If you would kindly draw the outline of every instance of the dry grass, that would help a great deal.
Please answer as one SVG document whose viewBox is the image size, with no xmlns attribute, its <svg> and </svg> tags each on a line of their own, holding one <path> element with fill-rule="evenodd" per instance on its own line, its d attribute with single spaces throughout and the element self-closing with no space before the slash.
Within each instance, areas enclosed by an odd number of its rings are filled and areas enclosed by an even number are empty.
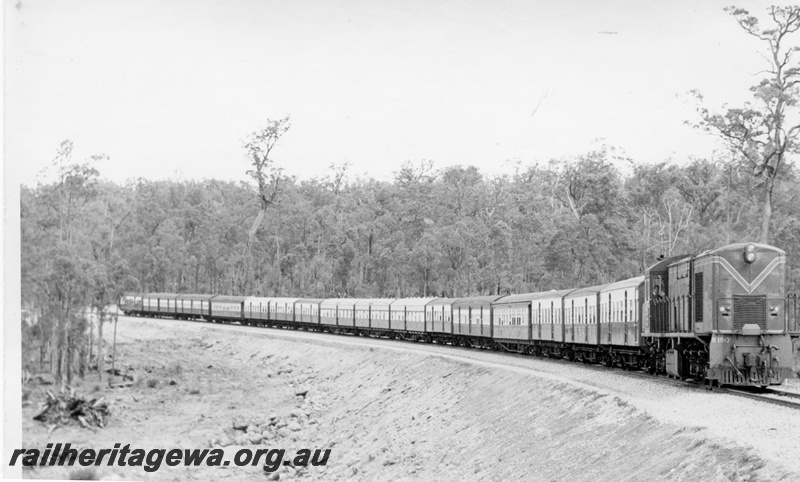
<svg viewBox="0 0 800 482">
<path fill-rule="evenodd" d="M 70 473 L 70 480 L 100 480 L 100 476 L 95 468 L 89 467 L 76 470 Z"/>
<path fill-rule="evenodd" d="M 182 377 L 184 372 L 184 370 L 182 366 L 179 362 L 174 362 L 174 363 L 170 365 L 168 372 L 170 376 L 175 377 Z"/>
</svg>

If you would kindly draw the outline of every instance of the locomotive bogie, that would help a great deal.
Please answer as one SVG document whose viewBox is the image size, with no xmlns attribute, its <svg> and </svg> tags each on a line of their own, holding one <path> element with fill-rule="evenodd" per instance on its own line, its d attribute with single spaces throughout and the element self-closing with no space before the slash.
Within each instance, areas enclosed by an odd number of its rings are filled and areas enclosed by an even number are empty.
<svg viewBox="0 0 800 482">
<path fill-rule="evenodd" d="M 763 386 L 779 384 L 792 375 L 791 359 L 792 347 L 790 337 L 781 335 L 755 335 L 751 336 L 718 334 L 712 335 L 709 347 L 710 360 L 706 378 L 710 380 L 716 380 L 720 385 Z"/>
</svg>

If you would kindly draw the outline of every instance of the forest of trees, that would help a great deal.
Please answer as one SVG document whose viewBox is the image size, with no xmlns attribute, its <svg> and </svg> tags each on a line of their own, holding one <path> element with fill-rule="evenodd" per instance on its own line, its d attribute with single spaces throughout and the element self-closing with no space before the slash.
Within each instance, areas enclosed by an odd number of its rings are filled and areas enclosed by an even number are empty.
<svg viewBox="0 0 800 482">
<path fill-rule="evenodd" d="M 74 161 L 71 141 L 63 142 L 48 173 L 50 181 L 21 188 L 22 293 L 24 354 L 65 382 L 94 368 L 93 357 L 102 365 L 103 355 L 96 342 L 118 296 L 125 291 L 309 297 L 411 297 L 519 293 L 600 284 L 639 275 L 661 255 L 691 253 L 735 242 L 766 241 L 787 251 L 787 288 L 800 290 L 800 175 L 788 155 L 796 151 L 795 140 L 758 138 L 750 128 L 747 139 L 733 125 L 742 114 L 753 124 L 760 117 L 752 110 L 715 114 L 703 109 L 698 127 L 727 136 L 732 148 L 711 159 L 699 158 L 644 164 L 620 155 L 609 146 L 582 155 L 529 166 L 518 165 L 514 173 L 487 176 L 471 165 L 438 168 L 429 160 L 399 165 L 391 183 L 352 175 L 345 164 L 303 181 L 284 175 L 272 152 L 278 140 L 290 142 L 289 118 L 272 121 L 249 137 L 242 149 L 254 166 L 238 183 L 215 180 L 165 181 L 134 179 L 122 185 L 103 180 L 91 161 Z M 772 110 L 771 126 L 797 99 L 773 88 L 771 97 L 754 92 Z M 769 142 L 780 142 L 780 154 L 769 154 Z M 85 311 L 93 310 L 100 323 L 88 323 Z"/>
<path fill-rule="evenodd" d="M 122 186 L 100 180 L 98 172 L 86 164 L 58 165 L 59 181 L 21 189 L 22 279 L 23 307 L 38 314 L 34 338 L 47 342 L 88 336 L 83 307 L 95 307 L 100 313 L 124 291 L 315 297 L 366 297 L 457 296 L 530 292 L 605 283 L 641 274 L 658 256 L 694 252 L 731 243 L 758 239 L 761 225 L 760 182 L 746 165 L 722 159 L 696 159 L 683 163 L 635 164 L 612 156 L 608 148 L 577 157 L 519 169 L 512 175 L 483 176 L 476 168 L 459 166 L 436 169 L 428 162 L 403 165 L 392 183 L 348 177 L 345 167 L 335 167 L 325 176 L 302 181 L 284 177 L 274 203 L 268 207 L 249 253 L 245 255 L 251 226 L 262 207 L 254 188 L 246 182 L 133 180 Z M 787 280 L 790 289 L 800 289 L 800 178 L 790 164 L 775 185 L 771 243 L 788 251 Z M 55 368 L 87 354 L 65 351 Z M 245 256 L 253 257 L 249 276 L 240 276 Z M 627 166 L 625 176 L 615 165 Z M 71 146 L 65 141 L 59 156 Z"/>
</svg>

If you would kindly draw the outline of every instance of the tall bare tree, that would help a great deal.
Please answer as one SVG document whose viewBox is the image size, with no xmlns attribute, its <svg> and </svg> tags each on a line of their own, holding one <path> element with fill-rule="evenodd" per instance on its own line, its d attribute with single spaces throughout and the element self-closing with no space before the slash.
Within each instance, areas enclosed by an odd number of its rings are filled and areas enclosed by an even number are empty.
<svg viewBox="0 0 800 482">
<path fill-rule="evenodd" d="M 713 113 L 701 105 L 698 111 L 702 120 L 695 127 L 719 135 L 735 153 L 751 164 L 754 175 L 763 179 L 762 220 L 759 241 L 765 244 L 769 242 L 773 192 L 776 179 L 788 155 L 796 151 L 800 122 L 798 118 L 798 91 L 797 86 L 800 81 L 800 70 L 794 61 L 794 55 L 800 48 L 787 46 L 789 35 L 800 29 L 800 6 L 777 7 L 773 6 L 768 9 L 770 25 L 766 28 L 761 26 L 758 19 L 746 10 L 733 7 L 726 8 L 745 32 L 767 44 L 769 55 L 764 58 L 770 63 L 765 78 L 751 88 L 755 101 L 738 108 L 730 108 L 722 113 Z M 694 95 L 702 102 L 702 95 L 695 90 Z"/>
<path fill-rule="evenodd" d="M 246 139 L 244 146 L 253 168 L 246 172 L 256 183 L 257 194 L 259 201 L 259 211 L 249 230 L 244 250 L 239 287 L 244 292 L 249 281 L 252 264 L 252 248 L 255 242 L 257 233 L 270 206 L 274 205 L 277 201 L 282 189 L 282 168 L 276 167 L 270 155 L 280 139 L 290 129 L 290 120 L 288 116 L 277 120 L 268 119 L 266 127 L 253 133 Z"/>
</svg>

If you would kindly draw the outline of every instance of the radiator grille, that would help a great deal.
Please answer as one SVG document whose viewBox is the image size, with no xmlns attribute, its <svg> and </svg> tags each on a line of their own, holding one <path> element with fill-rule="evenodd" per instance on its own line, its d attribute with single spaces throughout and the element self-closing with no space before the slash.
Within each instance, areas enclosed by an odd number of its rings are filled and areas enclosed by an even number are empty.
<svg viewBox="0 0 800 482">
<path fill-rule="evenodd" d="M 746 324 L 757 324 L 761 329 L 766 329 L 766 296 L 733 296 L 733 308 L 734 330 L 740 330 Z"/>
<path fill-rule="evenodd" d="M 695 287 L 694 303 L 695 311 L 695 323 L 703 323 L 703 311 L 704 307 L 703 290 L 703 273 L 695 273 L 694 281 Z"/>
</svg>

